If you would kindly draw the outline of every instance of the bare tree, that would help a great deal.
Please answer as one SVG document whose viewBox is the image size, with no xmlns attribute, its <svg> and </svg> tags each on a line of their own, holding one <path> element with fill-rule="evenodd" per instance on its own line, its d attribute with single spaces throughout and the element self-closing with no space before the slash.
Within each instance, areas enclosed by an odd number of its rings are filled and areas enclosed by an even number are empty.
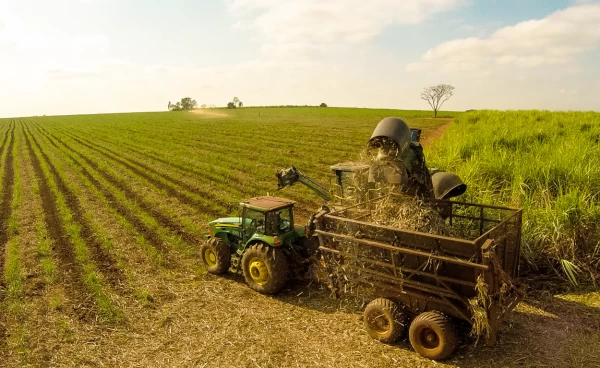
<svg viewBox="0 0 600 368">
<path fill-rule="evenodd" d="M 439 85 L 427 87 L 421 92 L 421 99 L 427 101 L 433 110 L 434 112 L 434 116 L 437 117 L 437 113 L 443 104 L 445 102 L 451 97 L 453 96 L 454 86 L 445 84 L 439 84 Z"/>
<path fill-rule="evenodd" d="M 240 101 L 238 97 L 234 97 L 232 101 L 234 105 L 236 105 L 237 106 Z"/>
</svg>

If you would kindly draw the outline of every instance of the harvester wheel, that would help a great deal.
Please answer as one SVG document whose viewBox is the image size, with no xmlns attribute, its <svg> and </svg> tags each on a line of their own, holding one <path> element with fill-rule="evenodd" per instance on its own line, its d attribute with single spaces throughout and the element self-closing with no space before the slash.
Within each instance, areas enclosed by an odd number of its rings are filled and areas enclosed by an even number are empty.
<svg viewBox="0 0 600 368">
<path fill-rule="evenodd" d="M 248 285 L 256 291 L 262 294 L 277 294 L 286 284 L 289 277 L 289 268 L 287 259 L 281 250 L 273 248 L 263 243 L 259 243 L 251 246 L 244 252 L 242 259 L 242 267 L 245 279 Z"/>
<path fill-rule="evenodd" d="M 452 354 L 456 347 L 458 339 L 456 329 L 449 317 L 442 313 L 437 311 L 430 311 L 422 313 L 415 318 L 410 326 L 409 333 L 410 343 L 417 353 L 426 358 L 434 360 L 441 360 L 447 358 Z"/>
<path fill-rule="evenodd" d="M 367 333 L 373 338 L 381 342 L 390 344 L 404 337 L 406 332 L 407 322 L 407 317 L 398 304 L 386 298 L 377 298 L 368 304 L 363 313 L 363 319 Z"/>
<path fill-rule="evenodd" d="M 219 275 L 228 271 L 231 264 L 231 255 L 229 246 L 221 239 L 217 237 L 214 237 L 203 243 L 200 249 L 201 259 L 208 272 Z"/>
</svg>

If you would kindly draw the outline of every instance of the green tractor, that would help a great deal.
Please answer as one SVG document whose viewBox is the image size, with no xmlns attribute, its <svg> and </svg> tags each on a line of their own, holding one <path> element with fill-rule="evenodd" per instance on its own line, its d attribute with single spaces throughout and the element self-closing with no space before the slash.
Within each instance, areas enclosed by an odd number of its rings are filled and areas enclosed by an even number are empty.
<svg viewBox="0 0 600 368">
<path fill-rule="evenodd" d="M 208 272 L 219 275 L 230 271 L 237 273 L 242 272 L 247 283 L 253 289 L 264 294 L 276 294 L 285 286 L 290 277 L 305 274 L 308 270 L 310 257 L 315 253 L 317 245 L 309 240 L 307 229 L 303 226 L 295 226 L 293 209 L 295 202 L 287 199 L 271 196 L 261 196 L 240 203 L 241 217 L 220 218 L 210 222 L 210 234 L 200 248 L 201 259 Z"/>
</svg>

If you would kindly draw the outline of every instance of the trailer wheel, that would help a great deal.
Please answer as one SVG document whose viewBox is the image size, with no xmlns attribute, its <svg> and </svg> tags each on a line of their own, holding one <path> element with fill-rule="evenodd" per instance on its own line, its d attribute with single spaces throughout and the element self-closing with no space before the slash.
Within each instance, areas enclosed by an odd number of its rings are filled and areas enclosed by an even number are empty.
<svg viewBox="0 0 600 368">
<path fill-rule="evenodd" d="M 202 244 L 200 248 L 201 260 L 208 272 L 218 275 L 225 273 L 229 270 L 231 263 L 231 255 L 229 246 L 221 239 L 217 237 L 213 237 Z"/>
<path fill-rule="evenodd" d="M 404 337 L 407 325 L 407 317 L 398 304 L 386 298 L 377 298 L 368 304 L 364 311 L 363 316 L 366 331 L 372 338 L 384 343 L 392 343 Z"/>
<path fill-rule="evenodd" d="M 289 268 L 287 259 L 281 250 L 273 248 L 263 243 L 250 246 L 244 253 L 242 257 L 242 267 L 245 279 L 248 285 L 257 292 L 270 295 L 278 293 L 287 283 L 289 276 Z"/>
<path fill-rule="evenodd" d="M 436 311 L 423 312 L 415 318 L 412 323 L 409 330 L 409 339 L 414 350 L 422 356 L 434 360 L 441 360 L 447 358 L 452 354 L 456 347 L 458 339 L 456 330 L 450 319 L 443 313 Z"/>
</svg>

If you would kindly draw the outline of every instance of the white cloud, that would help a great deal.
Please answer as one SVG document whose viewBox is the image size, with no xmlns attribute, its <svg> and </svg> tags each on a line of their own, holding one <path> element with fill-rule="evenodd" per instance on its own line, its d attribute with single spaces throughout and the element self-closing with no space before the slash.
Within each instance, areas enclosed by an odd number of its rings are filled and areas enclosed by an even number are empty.
<svg viewBox="0 0 600 368">
<path fill-rule="evenodd" d="M 15 79 L 16 75 L 19 79 L 32 78 L 42 84 L 46 78 L 70 78 L 96 75 L 113 72 L 131 66 L 128 62 L 111 57 L 109 53 L 111 44 L 110 40 L 105 34 L 84 34 L 71 37 L 57 37 L 45 32 L 40 32 L 33 29 L 22 19 L 10 10 L 7 2 L 0 0 L 0 69 L 7 72 L 0 72 L 0 80 Z"/>
<path fill-rule="evenodd" d="M 16 48 L 16 44 L 14 42 L 7 40 L 0 39 L 0 52 L 4 53 L 8 51 L 12 51 Z"/>
<path fill-rule="evenodd" d="M 463 0 L 372 0 L 368 1 L 360 0 L 291 0 L 287 1 L 269 0 L 225 0 L 230 13 L 242 19 L 234 27 L 238 29 L 255 29 L 265 43 L 262 52 L 279 56 L 287 55 L 286 50 L 292 49 L 292 56 L 308 54 L 333 44 L 362 42 L 370 39 L 381 33 L 384 27 L 396 24 L 418 24 L 437 13 L 449 10 L 459 5 Z"/>
<path fill-rule="evenodd" d="M 106 36 L 102 34 L 93 34 L 95 35 L 77 36 L 70 41 L 70 46 L 71 50 L 75 53 L 82 54 L 97 53 L 101 53 L 107 51 L 110 46 L 110 39 Z"/>
<path fill-rule="evenodd" d="M 579 95 L 580 93 L 580 91 L 579 90 L 571 89 L 562 88 L 558 91 L 562 94 L 573 95 Z"/>
<path fill-rule="evenodd" d="M 322 53 L 328 49 L 323 45 L 304 42 L 290 42 L 288 43 L 265 43 L 261 46 L 260 50 L 266 55 L 277 58 L 307 58 L 307 57 Z"/>
<path fill-rule="evenodd" d="M 487 38 L 472 37 L 445 42 L 431 49 L 424 54 L 421 61 L 407 65 L 407 71 L 436 71 L 441 73 L 466 72 L 488 72 L 509 67 L 526 68 L 536 68 L 544 66 L 563 66 L 574 62 L 578 57 L 587 52 L 600 49 L 600 5 L 585 5 L 568 8 L 554 13 L 542 19 L 525 21 L 512 26 L 501 28 Z"/>
<path fill-rule="evenodd" d="M 173 72 L 173 68 L 169 66 L 158 64 L 154 65 L 151 65 L 144 68 L 144 72 L 149 74 L 156 73 L 163 74 Z"/>
<path fill-rule="evenodd" d="M 135 66 L 134 64 L 128 61 L 120 59 L 108 59 L 103 60 L 84 62 L 79 62 L 71 64 L 64 64 L 48 67 L 46 71 L 49 76 L 55 78 L 73 78 L 94 76 L 98 75 L 102 75 L 105 77 L 113 73 L 121 71 Z"/>
<path fill-rule="evenodd" d="M 8 9 L 6 1 L 0 0 L 0 49 L 5 48 L 9 46 L 14 47 L 15 45 L 14 39 L 19 27 L 19 21 Z"/>
</svg>

